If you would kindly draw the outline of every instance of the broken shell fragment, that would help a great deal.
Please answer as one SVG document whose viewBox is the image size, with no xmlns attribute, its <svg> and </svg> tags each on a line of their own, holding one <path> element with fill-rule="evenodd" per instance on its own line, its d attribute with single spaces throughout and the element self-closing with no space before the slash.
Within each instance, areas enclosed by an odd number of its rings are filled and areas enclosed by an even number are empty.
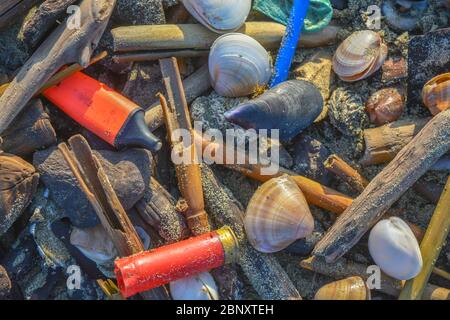
<svg viewBox="0 0 450 320">
<path fill-rule="evenodd" d="M 209 272 L 203 272 L 194 276 L 170 282 L 170 290 L 173 300 L 219 300 L 219 295 L 217 286 L 213 278 Z"/>
<path fill-rule="evenodd" d="M 422 95 L 424 104 L 430 111 L 434 115 L 435 115 L 442 111 L 447 109 L 450 105 L 450 73 L 445 73 L 435 77 L 426 83 L 423 89 Z"/>
<path fill-rule="evenodd" d="M 370 289 L 366 285 L 365 281 L 359 276 L 354 276 L 327 284 L 318 290 L 315 296 L 314 300 L 370 300 L 371 298 Z"/>
<path fill-rule="evenodd" d="M 254 93 L 257 89 L 266 85 L 270 79 L 271 75 L 271 64 L 268 52 L 255 40 L 247 35 L 236 33 L 229 33 L 218 38 L 213 44 L 210 51 L 208 64 L 212 87 L 219 95 L 227 97 L 237 97 L 246 96 Z"/>
<path fill-rule="evenodd" d="M 182 3 L 192 16 L 196 18 L 199 22 L 211 30 L 217 33 L 226 33 L 234 31 L 243 25 L 246 20 L 251 8 L 251 0 L 182 0 Z"/>
<path fill-rule="evenodd" d="M 301 80 L 290 80 L 282 83 L 267 91 L 257 98 L 241 104 L 235 108 L 225 113 L 225 119 L 246 129 L 280 129 L 279 135 L 280 140 L 290 140 L 312 124 L 317 117 L 322 112 L 323 106 L 323 99 L 321 93 L 312 83 Z"/>
<path fill-rule="evenodd" d="M 244 220 L 245 229 L 249 242 L 259 251 L 266 253 L 276 252 L 284 249 L 298 239 L 309 236 L 313 232 L 314 226 L 314 221 L 304 195 L 295 182 L 288 176 L 281 177 L 272 179 L 263 184 L 256 192 L 249 202 Z"/>
<path fill-rule="evenodd" d="M 70 237 L 70 243 L 76 247 L 88 258 L 98 264 L 104 264 L 115 259 L 119 255 L 110 237 L 101 224 L 94 227 L 82 229 L 73 227 Z"/>
<path fill-rule="evenodd" d="M 366 111 L 368 112 L 370 121 L 375 124 L 379 126 L 395 121 L 402 115 L 404 108 L 404 100 L 403 96 L 398 89 L 392 88 L 386 88 L 376 92 L 370 96 L 366 104 Z"/>
<path fill-rule="evenodd" d="M 340 79 L 347 82 L 352 82 L 364 79 L 370 76 L 380 69 L 387 57 L 388 48 L 379 34 L 369 30 L 355 32 L 343 41 L 341 45 L 338 48 L 333 58 L 333 69 Z"/>
<path fill-rule="evenodd" d="M 368 243 L 370 253 L 375 262 L 385 273 L 394 278 L 400 280 L 408 280 L 414 278 L 421 271 L 422 265 L 422 258 L 419 246 L 413 233 L 407 224 L 401 219 L 397 217 L 390 217 L 379 222 L 374 226 L 370 233 Z"/>
</svg>

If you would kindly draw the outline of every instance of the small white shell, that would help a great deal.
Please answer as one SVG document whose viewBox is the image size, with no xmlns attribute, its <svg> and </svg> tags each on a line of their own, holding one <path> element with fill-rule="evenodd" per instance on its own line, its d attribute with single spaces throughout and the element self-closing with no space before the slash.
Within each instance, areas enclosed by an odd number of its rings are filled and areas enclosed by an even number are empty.
<svg viewBox="0 0 450 320">
<path fill-rule="evenodd" d="M 422 267 L 422 258 L 419 245 L 413 233 L 409 227 L 404 221 L 397 217 L 391 217 L 388 219 L 382 220 L 375 225 L 370 232 L 368 244 L 370 253 L 375 262 L 385 273 L 394 278 L 400 280 L 408 280 L 413 278 L 418 275 Z"/>
<path fill-rule="evenodd" d="M 244 24 L 251 9 L 251 0 L 182 0 L 185 7 L 190 13 L 194 17 L 202 24 L 211 30 L 218 33 L 226 33 L 234 31 Z"/>
<path fill-rule="evenodd" d="M 170 285 L 170 290 L 173 300 L 218 300 L 219 296 L 218 289 L 214 280 L 210 273 L 204 272 L 191 277 L 186 278 L 171 282 Z"/>
<path fill-rule="evenodd" d="M 100 225 L 91 228 L 79 229 L 80 228 L 73 227 L 70 237 L 70 243 L 78 248 L 86 257 L 95 262 L 99 264 L 103 264 L 113 260 L 118 256 L 117 250 L 115 248 L 113 243 L 105 229 Z"/>
<path fill-rule="evenodd" d="M 247 237 L 249 241 L 258 251 L 266 253 L 276 252 L 284 249 L 298 239 L 306 237 L 312 233 L 314 228 L 314 220 L 311 214 L 309 207 L 303 194 L 295 182 L 288 176 L 283 176 L 278 178 L 274 178 L 266 182 L 258 189 L 249 202 L 244 219 L 244 225 Z"/>
<path fill-rule="evenodd" d="M 229 97 L 238 97 L 250 95 L 255 92 L 258 87 L 266 85 L 270 79 L 271 75 L 271 64 L 268 52 L 255 40 L 247 35 L 236 33 L 232 33 L 221 36 L 217 39 L 212 46 L 210 51 L 208 65 L 212 86 L 219 95 Z"/>
</svg>

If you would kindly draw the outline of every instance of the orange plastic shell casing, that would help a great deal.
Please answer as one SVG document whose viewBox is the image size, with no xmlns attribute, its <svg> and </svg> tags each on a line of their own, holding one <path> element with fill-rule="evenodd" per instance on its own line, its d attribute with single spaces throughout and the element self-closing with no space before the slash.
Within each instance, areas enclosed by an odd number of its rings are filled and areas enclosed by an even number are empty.
<svg viewBox="0 0 450 320">
<path fill-rule="evenodd" d="M 43 95 L 65 113 L 81 125 L 95 134 L 110 144 L 115 146 L 115 139 L 131 114 L 140 107 L 132 101 L 100 82 L 80 72 L 77 72 L 60 83 L 46 90 Z"/>
<path fill-rule="evenodd" d="M 179 279 L 194 275 L 223 265 L 225 261 L 225 256 L 224 249 L 220 240 L 218 233 L 214 231 L 206 234 L 137 254 L 132 256 L 119 259 L 115 261 L 115 272 L 121 294 L 125 297 L 129 297 L 141 292 L 149 290 Z"/>
</svg>

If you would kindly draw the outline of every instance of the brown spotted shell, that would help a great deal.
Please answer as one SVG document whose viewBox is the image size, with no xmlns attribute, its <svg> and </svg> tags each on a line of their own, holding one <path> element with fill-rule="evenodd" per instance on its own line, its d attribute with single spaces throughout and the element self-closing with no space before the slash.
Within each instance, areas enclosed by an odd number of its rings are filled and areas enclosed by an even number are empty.
<svg viewBox="0 0 450 320">
<path fill-rule="evenodd" d="M 371 95 L 368 100 L 366 104 L 366 111 L 368 112 L 369 116 L 371 122 L 379 126 L 395 121 L 402 115 L 404 108 L 404 100 L 403 96 L 399 90 L 395 88 L 386 88 L 378 91 Z"/>
<path fill-rule="evenodd" d="M 314 221 L 304 195 L 295 182 L 288 176 L 283 176 L 266 181 L 256 192 L 251 199 L 248 205 L 244 221 L 244 225 L 249 242 L 259 251 L 267 253 L 276 252 L 282 250 L 298 239 L 309 236 L 313 232 L 314 226 Z"/>
<path fill-rule="evenodd" d="M 367 288 L 366 284 L 362 278 L 358 276 L 354 276 L 327 284 L 318 290 L 315 296 L 314 300 L 371 300 L 370 290 Z"/>
<path fill-rule="evenodd" d="M 379 34 L 369 30 L 365 30 L 361 31 L 357 31 L 344 40 L 338 48 L 333 58 L 333 69 L 342 81 L 352 82 L 364 79 L 376 72 L 383 64 L 387 56 L 388 49 Z"/>
<path fill-rule="evenodd" d="M 2 153 L 0 156 L 0 235 L 6 231 L 21 214 L 28 205 L 33 197 L 36 191 L 39 179 L 39 175 L 31 164 L 16 156 L 10 154 Z"/>
<path fill-rule="evenodd" d="M 450 105 L 450 73 L 445 73 L 435 77 L 426 83 L 423 89 L 422 95 L 425 106 L 429 109 L 432 114 L 435 115 L 442 111 L 447 109 Z"/>
</svg>

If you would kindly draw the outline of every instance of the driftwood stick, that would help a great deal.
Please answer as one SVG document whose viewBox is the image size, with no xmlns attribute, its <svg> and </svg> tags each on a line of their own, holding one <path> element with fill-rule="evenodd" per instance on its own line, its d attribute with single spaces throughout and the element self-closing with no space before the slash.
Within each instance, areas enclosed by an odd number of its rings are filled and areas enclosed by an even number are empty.
<svg viewBox="0 0 450 320">
<path fill-rule="evenodd" d="M 391 206 L 397 200 L 450 148 L 450 110 L 446 110 L 437 115 L 415 136 L 411 142 L 400 151 L 397 155 L 369 184 L 362 193 L 339 218 L 326 234 L 315 247 L 313 254 L 324 258 L 330 263 L 335 261 L 351 249 L 361 238 L 365 233 Z"/>
<path fill-rule="evenodd" d="M 47 89 L 57 84 L 68 77 L 81 70 L 86 68 L 81 66 L 77 63 L 76 63 L 62 69 L 53 75 L 42 87 L 34 96 L 35 97 L 42 93 Z M 88 66 L 89 66 L 103 59 L 107 56 L 107 52 L 104 51 L 99 54 L 90 60 Z M 5 91 L 9 87 L 10 83 L 6 83 L 0 86 L 0 97 Z"/>
<path fill-rule="evenodd" d="M 356 192 L 362 192 L 369 182 L 356 170 L 349 165 L 342 159 L 338 155 L 333 154 L 328 157 L 324 164 L 324 168 L 335 174 L 339 177 Z"/>
<path fill-rule="evenodd" d="M 118 27 L 112 30 L 114 52 L 121 52 L 186 49 L 209 50 L 212 44 L 220 35 L 211 31 L 199 24 L 174 24 L 172 25 L 150 25 Z M 279 47 L 285 32 L 285 26 L 272 22 L 248 22 L 236 32 L 247 34 L 255 39 L 268 49 Z M 302 47 L 318 47 L 328 45 L 335 42 L 340 28 L 335 26 L 329 26 L 320 32 L 309 35 L 307 34 L 303 35 L 299 43 Z"/>
<path fill-rule="evenodd" d="M 33 6 L 39 2 L 39 0 L 2 0 L 0 4 L 0 30 L 7 27 L 11 26 L 11 25 L 14 20 L 24 16 Z"/>
<path fill-rule="evenodd" d="M 172 146 L 172 154 L 177 154 L 183 157 L 187 154 L 189 155 L 188 163 L 175 163 L 176 174 L 180 191 L 188 206 L 186 213 L 187 224 L 193 235 L 200 235 L 210 231 L 207 213 L 204 209 L 204 203 L 201 179 L 200 166 L 197 159 L 197 154 L 195 148 L 195 144 L 192 138 L 193 131 L 184 90 L 178 68 L 177 62 L 175 58 L 166 59 L 160 60 L 160 65 L 164 82 L 170 103 L 170 107 L 168 106 L 164 97 L 160 94 L 160 100 L 166 122 L 166 126 Z M 180 129 L 185 131 L 191 135 L 191 141 L 176 141 L 177 133 Z"/>
<path fill-rule="evenodd" d="M 205 64 L 197 70 L 191 75 L 183 81 L 183 85 L 185 92 L 186 99 L 187 103 L 190 103 L 202 94 L 211 88 L 211 83 L 210 83 L 208 66 L 209 65 Z M 153 131 L 159 128 L 164 122 L 164 117 L 163 113 L 159 99 L 157 100 L 145 114 L 145 121 L 150 130 Z"/>
<path fill-rule="evenodd" d="M 431 118 L 425 118 L 427 119 L 412 120 L 400 120 L 378 127 L 364 130 L 365 149 L 365 153 L 360 163 L 365 166 L 383 163 L 391 161 L 403 147 L 407 145 L 413 138 L 425 125 Z"/>
<path fill-rule="evenodd" d="M 191 50 L 188 49 L 184 50 L 176 50 L 152 51 L 138 52 L 118 54 L 113 56 L 113 62 L 136 62 L 151 61 L 173 57 L 180 58 L 191 58 L 208 56 L 209 51 L 205 50 Z"/>
<path fill-rule="evenodd" d="M 202 164 L 202 180 L 206 206 L 211 215 L 212 219 L 219 225 L 227 225 L 231 227 L 239 241 L 239 264 L 252 285 L 262 299 L 271 300 L 302 299 L 293 283 L 273 255 L 264 254 L 257 251 L 251 246 L 246 238 L 243 222 L 244 213 L 238 205 L 238 202 L 227 193 L 208 166 Z"/>
<path fill-rule="evenodd" d="M 335 263 L 331 264 L 326 263 L 322 260 L 313 257 L 300 261 L 300 266 L 305 269 L 317 272 L 324 275 L 337 279 L 341 279 L 353 276 L 359 276 L 367 281 L 367 279 L 373 274 L 368 272 L 368 266 L 363 264 L 356 263 L 347 259 L 343 258 L 338 259 Z M 404 282 L 392 278 L 381 272 L 381 285 L 379 291 L 392 296 L 398 297 Z M 436 285 L 428 284 L 424 296 L 423 294 L 423 299 L 428 300 L 447 300 L 449 296 L 450 292 L 448 289 L 435 286 Z"/>
<path fill-rule="evenodd" d="M 423 262 L 423 266 L 421 272 L 414 278 L 407 281 L 400 295 L 399 299 L 404 300 L 416 300 L 421 299 L 425 288 L 435 264 L 444 245 L 450 230 L 450 178 L 449 178 L 428 227 L 420 246 Z"/>
<path fill-rule="evenodd" d="M 82 66 L 88 65 L 91 55 L 104 31 L 115 4 L 115 0 L 83 0 L 80 6 L 80 28 L 75 28 L 65 23 L 60 24 L 35 52 L 20 70 L 0 99 L 0 135 L 4 132 L 22 110 L 31 98 L 51 77 L 59 68 L 66 64 L 77 62 Z"/>
<path fill-rule="evenodd" d="M 22 32 L 25 41 L 30 48 L 34 48 L 44 37 L 46 33 L 50 31 L 52 27 L 56 24 L 57 19 L 62 19 L 66 13 L 66 10 L 68 6 L 76 2 L 78 0 L 46 0 L 41 4 L 33 14 L 33 15 L 26 20 L 22 27 Z"/>
</svg>

